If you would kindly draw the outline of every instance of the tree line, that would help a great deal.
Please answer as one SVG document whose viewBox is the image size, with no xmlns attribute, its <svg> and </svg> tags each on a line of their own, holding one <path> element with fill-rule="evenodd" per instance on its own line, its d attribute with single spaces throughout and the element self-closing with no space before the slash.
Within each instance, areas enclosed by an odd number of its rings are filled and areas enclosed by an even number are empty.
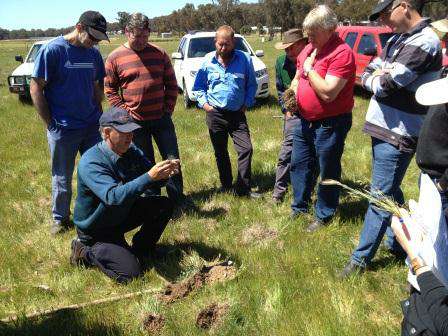
<svg viewBox="0 0 448 336">
<path fill-rule="evenodd" d="M 294 27 L 300 27 L 305 16 L 317 3 L 325 3 L 332 7 L 336 12 L 340 21 L 346 21 L 354 24 L 358 22 L 367 20 L 372 8 L 377 4 L 377 0 L 260 0 L 256 3 L 246 3 L 235 0 L 212 0 L 210 4 L 203 4 L 196 7 L 192 4 L 188 3 L 180 9 L 173 11 L 172 14 L 151 18 L 151 29 L 159 34 L 163 32 L 172 32 L 180 35 L 191 30 L 214 30 L 222 24 L 229 24 L 238 32 L 245 34 L 251 33 L 251 27 L 257 27 L 257 31 L 261 33 L 265 27 L 280 27 L 282 32 Z M 59 29 L 51 28 L 45 30 L 37 29 L 27 30 L 23 29 L 15 30 L 0 29 L 0 39 L 18 39 L 57 36 L 72 31 L 73 26 Z M 445 17 L 448 12 L 448 0 L 428 0 L 423 9 L 423 15 L 428 16 L 435 20 Z M 117 22 L 108 23 L 108 31 L 123 31 L 130 14 L 126 12 L 117 12 Z"/>
</svg>

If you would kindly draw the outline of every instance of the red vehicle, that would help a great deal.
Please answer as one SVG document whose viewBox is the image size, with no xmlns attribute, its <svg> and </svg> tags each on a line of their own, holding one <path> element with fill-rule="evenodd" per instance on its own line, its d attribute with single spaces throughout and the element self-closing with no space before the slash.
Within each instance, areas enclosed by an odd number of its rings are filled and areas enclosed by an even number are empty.
<svg viewBox="0 0 448 336">
<path fill-rule="evenodd" d="M 356 65 L 356 83 L 360 85 L 360 77 L 369 63 L 376 57 L 380 55 L 387 41 L 393 34 L 391 28 L 384 26 L 339 26 L 336 30 L 341 38 L 351 47 L 354 53 Z M 448 67 L 448 56 L 445 41 L 442 41 L 443 53 L 443 66 Z"/>
<path fill-rule="evenodd" d="M 376 57 L 380 55 L 386 43 L 393 34 L 391 29 L 389 27 L 381 26 L 339 26 L 336 30 L 341 38 L 351 47 L 354 53 L 356 65 L 356 83 L 360 85 L 360 77 L 369 63 Z"/>
</svg>

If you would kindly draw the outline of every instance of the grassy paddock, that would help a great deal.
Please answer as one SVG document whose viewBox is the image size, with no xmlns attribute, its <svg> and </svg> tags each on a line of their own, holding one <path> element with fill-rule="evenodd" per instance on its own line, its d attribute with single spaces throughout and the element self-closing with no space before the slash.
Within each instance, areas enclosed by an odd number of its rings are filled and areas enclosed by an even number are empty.
<svg viewBox="0 0 448 336">
<path fill-rule="evenodd" d="M 204 333 L 195 326 L 196 313 L 214 301 L 231 305 L 221 325 L 210 332 L 219 335 L 398 335 L 401 316 L 399 300 L 405 297 L 405 269 L 381 249 L 373 266 L 376 271 L 345 281 L 337 281 L 334 273 L 343 266 L 358 239 L 366 206 L 365 202 L 342 195 L 340 211 L 330 226 L 312 235 L 305 233 L 306 217 L 294 221 L 288 220 L 290 193 L 284 204 L 276 207 L 267 204 L 273 185 L 276 162 L 281 140 L 282 120 L 272 116 L 281 114 L 275 100 L 274 63 L 278 52 L 273 47 L 275 41 L 261 43 L 260 38 L 252 37 L 250 41 L 254 49 L 263 49 L 271 78 L 271 98 L 249 111 L 248 116 L 254 148 L 253 167 L 254 183 L 265 196 L 265 200 L 252 201 L 214 192 L 219 180 L 203 112 L 196 109 L 184 110 L 180 96 L 174 115 L 184 172 L 185 190 L 200 207 L 200 211 L 186 215 L 170 223 L 160 243 L 171 252 L 141 279 L 127 286 L 118 286 L 96 270 L 70 267 L 68 260 L 73 231 L 54 238 L 49 236 L 50 212 L 50 179 L 49 156 L 44 128 L 32 106 L 22 104 L 7 90 L 6 77 L 16 65 L 14 54 L 25 54 L 30 44 L 25 42 L 0 43 L 0 130 L 0 319 L 14 313 L 92 300 L 143 289 L 163 287 L 164 279 L 171 281 L 180 280 L 193 272 L 205 261 L 229 258 L 235 261 L 239 269 L 237 278 L 228 282 L 204 287 L 193 294 L 169 306 L 161 304 L 151 295 L 78 311 L 62 313 L 32 321 L 21 319 L 15 324 L 0 325 L 0 335 L 142 335 L 141 319 L 145 312 L 161 313 L 166 319 L 162 335 L 199 335 Z M 369 99 L 357 95 L 353 127 L 347 139 L 343 160 L 343 180 L 352 185 L 368 183 L 370 172 L 370 140 L 360 131 Z M 405 198 L 416 197 L 418 170 L 413 162 L 404 182 Z M 121 40 L 112 40 L 111 44 L 100 45 L 104 56 L 120 44 Z M 177 41 L 157 42 L 170 53 L 176 49 Z M 255 233 L 265 229 L 275 233 L 267 238 Z M 40 289 L 38 285 L 47 285 L 49 289 Z M 236 156 L 231 148 L 233 163 Z"/>
</svg>

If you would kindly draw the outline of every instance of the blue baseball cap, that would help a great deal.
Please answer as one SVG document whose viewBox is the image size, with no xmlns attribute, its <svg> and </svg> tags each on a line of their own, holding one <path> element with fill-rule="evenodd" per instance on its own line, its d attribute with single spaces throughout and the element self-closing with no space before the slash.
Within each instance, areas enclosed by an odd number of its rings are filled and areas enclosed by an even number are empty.
<svg viewBox="0 0 448 336">
<path fill-rule="evenodd" d="M 112 107 L 102 114 L 99 120 L 99 124 L 103 127 L 108 126 L 112 127 L 119 131 L 124 133 L 128 133 L 140 128 L 142 127 L 137 124 L 132 119 L 129 115 L 128 111 L 118 107 Z"/>
</svg>

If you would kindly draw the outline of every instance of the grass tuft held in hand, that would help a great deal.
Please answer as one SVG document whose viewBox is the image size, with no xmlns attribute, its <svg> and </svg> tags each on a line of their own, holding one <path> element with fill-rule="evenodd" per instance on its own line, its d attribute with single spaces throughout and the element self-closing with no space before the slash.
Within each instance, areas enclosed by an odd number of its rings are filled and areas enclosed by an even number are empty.
<svg viewBox="0 0 448 336">
<path fill-rule="evenodd" d="M 356 196 L 367 199 L 369 202 L 373 203 L 376 207 L 380 209 L 388 212 L 398 217 L 401 217 L 400 206 L 392 199 L 379 191 L 372 192 L 367 190 L 361 190 L 355 189 L 344 184 L 338 181 L 330 179 L 327 179 L 320 182 L 320 184 L 325 185 L 336 185 L 341 187 L 347 190 L 350 195 Z"/>
</svg>

